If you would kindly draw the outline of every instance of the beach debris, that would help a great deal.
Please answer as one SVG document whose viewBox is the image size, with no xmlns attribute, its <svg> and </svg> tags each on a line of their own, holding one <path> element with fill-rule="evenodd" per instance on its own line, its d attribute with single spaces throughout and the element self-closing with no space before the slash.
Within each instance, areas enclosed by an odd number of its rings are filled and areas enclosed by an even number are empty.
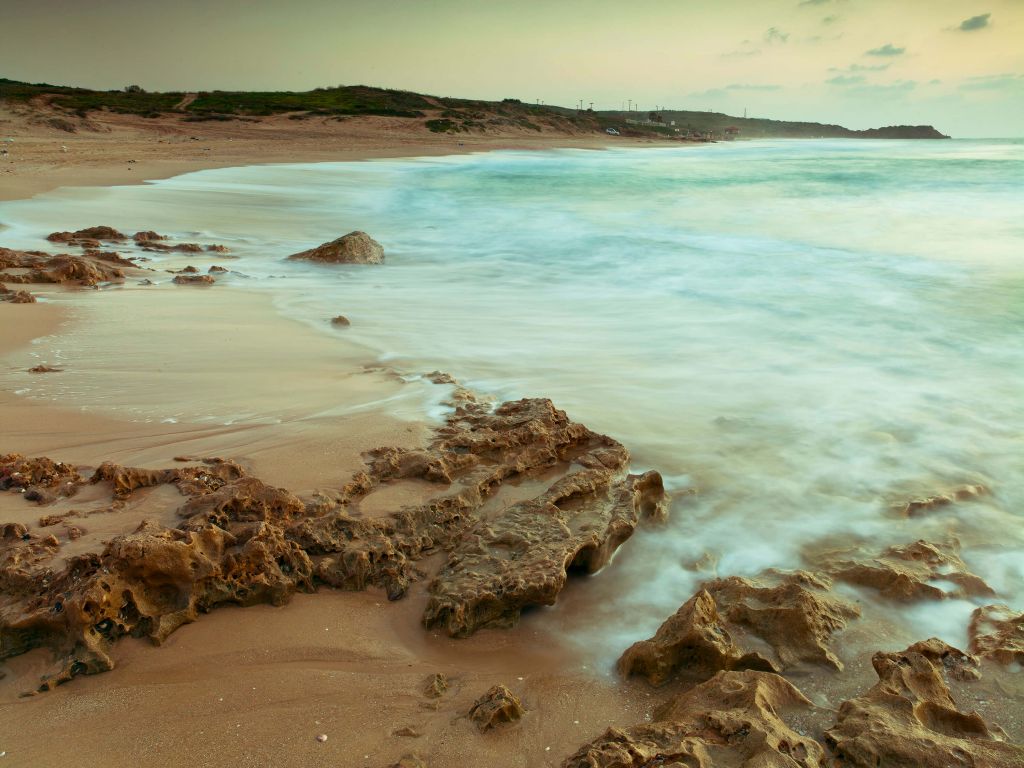
<svg viewBox="0 0 1024 768">
<path fill-rule="evenodd" d="M 564 768 L 643 768 L 656 765 L 789 766 L 793 768 L 816 768 L 823 765 L 825 753 L 821 745 L 793 729 L 787 721 L 813 711 L 813 704 L 790 683 L 776 674 L 748 670 L 744 671 L 725 671 L 675 697 L 657 712 L 651 722 L 639 724 L 626 729 L 609 728 L 600 736 L 582 747 L 564 762 Z"/>
<path fill-rule="evenodd" d="M 436 673 L 428 677 L 424 685 L 424 692 L 427 697 L 434 698 L 438 698 L 448 691 L 449 687 L 449 681 L 446 675 L 442 673 Z"/>
<path fill-rule="evenodd" d="M 500 684 L 492 687 L 474 703 L 468 713 L 468 718 L 475 723 L 480 732 L 484 732 L 505 723 L 509 723 L 519 720 L 525 711 L 520 700 L 505 686 Z"/>
<path fill-rule="evenodd" d="M 331 324 L 336 327 L 347 327 L 351 325 L 350 321 L 346 316 L 340 315 L 335 317 L 331 319 Z"/>
<path fill-rule="evenodd" d="M 216 281 L 211 275 L 207 274 L 202 275 L 188 274 L 178 274 L 173 279 L 173 283 L 179 285 L 206 286 L 213 285 Z"/>
<path fill-rule="evenodd" d="M 844 766 L 912 765 L 921 768 L 946 768 L 951 764 L 1007 768 L 1024 764 L 1024 747 L 1004 742 L 1005 733 L 990 725 L 977 713 L 960 711 L 952 696 L 945 678 L 976 679 L 976 660 L 937 639 L 932 639 L 896 653 L 877 652 L 871 660 L 879 681 L 867 692 L 841 705 L 834 725 L 824 733 L 826 740 L 836 756 L 837 764 Z"/>
<path fill-rule="evenodd" d="M 811 558 L 827 573 L 837 580 L 877 590 L 881 596 L 892 600 L 907 601 L 924 598 L 935 599 L 993 596 L 995 592 L 981 578 L 968 571 L 966 564 L 959 556 L 959 545 L 954 539 L 940 545 L 920 540 L 910 544 L 890 547 L 875 557 L 867 556 L 860 547 L 849 550 L 821 552 Z"/>
<path fill-rule="evenodd" d="M 361 231 L 353 231 L 333 241 L 328 242 L 314 248 L 291 255 L 288 259 L 313 261 L 327 263 L 364 264 L 383 264 L 385 259 L 383 247 L 366 233 Z"/>
<path fill-rule="evenodd" d="M 1003 604 L 978 607 L 972 614 L 969 627 L 970 645 L 971 652 L 1004 665 L 1016 664 L 1024 664 L 1024 612 L 1018 612 Z"/>
<path fill-rule="evenodd" d="M 830 594 L 831 583 L 827 578 L 803 572 L 788 573 L 768 572 L 758 580 L 733 577 L 705 582 L 699 591 L 659 628 L 654 637 L 634 644 L 621 656 L 618 666 L 623 676 L 640 675 L 653 685 L 662 685 L 678 673 L 702 681 L 722 670 L 748 669 L 779 672 L 804 664 L 821 665 L 839 671 L 844 667 L 828 644 L 831 635 L 845 627 L 848 621 L 861 615 L 856 606 Z"/>
<path fill-rule="evenodd" d="M 904 517 L 916 517 L 959 502 L 972 501 L 990 495 L 990 491 L 986 486 L 979 484 L 960 485 L 945 493 L 917 499 L 913 499 L 897 507 L 899 511 Z"/>
</svg>

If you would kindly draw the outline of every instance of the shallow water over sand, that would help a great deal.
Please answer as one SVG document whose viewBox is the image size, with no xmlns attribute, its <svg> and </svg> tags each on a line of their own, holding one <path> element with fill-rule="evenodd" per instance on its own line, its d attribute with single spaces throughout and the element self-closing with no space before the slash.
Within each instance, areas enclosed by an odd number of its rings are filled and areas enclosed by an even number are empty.
<svg viewBox="0 0 1024 768">
<path fill-rule="evenodd" d="M 637 468 L 658 467 L 680 495 L 669 526 L 641 534 L 585 590 L 571 589 L 558 608 L 530 618 L 571 633 L 608 658 L 653 629 L 709 575 L 753 575 L 769 567 L 800 567 L 808 550 L 863 539 L 884 545 L 958 537 L 966 563 L 1018 609 L 1024 602 L 1024 229 L 1024 144 L 1009 142 L 818 142 L 744 142 L 695 148 L 586 152 L 506 153 L 406 161 L 257 167 L 200 172 L 142 187 L 68 190 L 0 206 L 3 245 L 40 248 L 46 232 L 102 224 L 228 244 L 240 259 L 176 256 L 155 266 L 223 264 L 250 277 L 231 276 L 208 294 L 238 286 L 272 292 L 277 310 L 321 333 L 339 333 L 402 371 L 447 370 L 471 386 L 500 397 L 548 396 L 582 423 L 615 436 L 632 450 Z M 186 389 L 177 401 L 135 382 L 121 391 L 101 375 L 87 322 L 39 346 L 44 355 L 59 347 L 72 375 L 35 382 L 29 396 L 72 396 L 84 405 L 123 408 L 137 418 L 215 418 L 196 409 L 201 393 Z M 384 243 L 389 263 L 382 267 L 323 267 L 284 261 L 285 255 L 360 228 Z M 962 646 L 972 602 L 949 600 L 893 611 L 911 640 L 935 634 Z M 895 515 L 890 505 L 965 483 L 985 484 L 993 495 L 912 520 Z M 273 417 L 274 399 L 264 398 L 220 415 L 227 419 Z M 353 327 L 335 332 L 325 321 L 338 313 L 350 317 Z"/>
</svg>

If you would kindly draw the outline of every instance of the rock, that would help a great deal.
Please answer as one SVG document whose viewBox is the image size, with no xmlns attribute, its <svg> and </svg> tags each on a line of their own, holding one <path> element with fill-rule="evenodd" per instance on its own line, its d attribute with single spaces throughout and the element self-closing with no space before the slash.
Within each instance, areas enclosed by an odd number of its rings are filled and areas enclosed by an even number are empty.
<svg viewBox="0 0 1024 768">
<path fill-rule="evenodd" d="M 223 245 L 217 244 L 211 244 L 207 245 L 205 250 L 208 252 L 223 253 L 229 253 L 230 249 Z"/>
<path fill-rule="evenodd" d="M 60 488 L 63 495 L 73 495 L 78 486 L 84 483 L 84 479 L 73 466 L 60 462 L 55 462 L 46 457 L 29 458 L 13 453 L 0 456 L 0 490 L 21 490 L 36 486 L 53 489 Z"/>
<path fill-rule="evenodd" d="M 621 657 L 618 664 L 621 674 L 643 676 L 653 685 L 662 685 L 677 673 L 691 680 L 705 680 L 722 670 L 748 669 L 778 672 L 803 664 L 819 664 L 841 671 L 843 665 L 827 644 L 832 634 L 861 613 L 855 606 L 829 594 L 829 581 L 798 571 L 792 574 L 769 573 L 760 581 L 732 577 L 709 582 L 660 627 L 653 638 L 635 643 Z"/>
<path fill-rule="evenodd" d="M 330 263 L 365 264 L 380 264 L 384 262 L 384 252 L 382 246 L 364 232 L 354 231 L 335 240 L 321 245 L 315 248 L 291 255 L 288 259 L 296 259 Z"/>
<path fill-rule="evenodd" d="M 340 315 L 335 317 L 331 320 L 331 324 L 336 327 L 347 327 L 351 325 L 349 319 L 344 316 Z"/>
<path fill-rule="evenodd" d="M 773 673 L 749 671 L 721 671 L 709 680 L 681 694 L 656 713 L 655 722 L 640 725 L 624 730 L 610 728 L 601 736 L 581 748 L 564 762 L 565 768 L 651 768 L 655 766 L 707 768 L 736 766 L 750 768 L 819 768 L 824 765 L 824 750 L 816 741 L 800 734 L 787 724 L 785 718 L 812 710 L 813 704 L 785 679 Z"/>
<path fill-rule="evenodd" d="M 123 241 L 127 239 L 124 234 L 109 226 L 96 226 L 72 232 L 54 232 L 47 236 L 47 240 L 58 243 L 76 244 L 76 241 L 86 240 L 103 241 Z"/>
<path fill-rule="evenodd" d="M 31 293 L 21 290 L 10 290 L 0 283 L 0 302 L 5 302 L 15 304 L 21 304 L 36 303 L 36 298 Z"/>
<path fill-rule="evenodd" d="M 27 271 L 18 274 L 0 273 L 0 278 L 9 283 L 71 283 L 89 286 L 124 278 L 124 274 L 120 269 L 100 259 L 94 259 L 87 255 L 79 256 L 62 255 L 52 256 L 45 253 L 33 251 L 15 251 L 0 247 L 0 269 L 14 268 Z"/>
<path fill-rule="evenodd" d="M 1015 663 L 1024 664 L 1024 613 L 1017 613 L 1005 605 L 990 605 L 977 608 L 972 614 L 969 629 L 971 652 L 1005 665 Z"/>
<path fill-rule="evenodd" d="M 117 253 L 112 251 L 105 251 L 89 250 L 85 252 L 84 256 L 119 266 L 134 268 L 138 266 L 135 262 L 130 259 L 124 258 Z"/>
<path fill-rule="evenodd" d="M 969 572 L 965 564 L 958 554 L 959 548 L 955 541 L 945 544 L 933 544 L 922 540 L 908 545 L 890 547 L 877 557 L 867 557 L 860 554 L 852 559 L 830 553 L 819 557 L 818 561 L 825 571 L 838 580 L 875 589 L 884 597 L 894 600 L 906 601 L 924 598 L 935 599 L 958 598 L 994 595 L 994 591 L 979 577 Z M 936 586 L 934 582 L 945 582 L 947 587 Z"/>
<path fill-rule="evenodd" d="M 180 274 L 196 274 L 199 272 L 198 268 L 191 265 L 189 265 L 177 271 Z"/>
<path fill-rule="evenodd" d="M 208 273 L 213 274 L 223 273 L 227 273 L 229 270 L 223 267 L 217 265 L 213 265 L 208 268 Z"/>
<path fill-rule="evenodd" d="M 975 500 L 990 494 L 989 489 L 983 485 L 961 485 L 945 493 L 923 498 L 910 500 L 898 508 L 902 515 L 908 517 L 916 517 L 946 506 L 959 502 Z"/>
<path fill-rule="evenodd" d="M 897 653 L 876 653 L 871 661 L 880 681 L 864 694 L 841 705 L 835 724 L 824 735 L 834 754 L 835 766 L 855 768 L 885 766 L 913 766 L 917 768 L 947 768 L 952 765 L 980 768 L 1009 768 L 1024 765 L 1024 747 L 1004 742 L 1002 732 L 991 727 L 975 712 L 963 712 L 956 706 L 944 677 L 945 672 L 965 668 L 961 660 L 967 655 L 934 638 Z"/>
<path fill-rule="evenodd" d="M 468 714 L 469 719 L 473 721 L 481 732 L 485 732 L 499 725 L 516 721 L 521 718 L 525 711 L 519 699 L 504 685 L 495 685 L 473 704 Z"/>
<path fill-rule="evenodd" d="M 205 286 L 212 285 L 216 282 L 214 278 L 207 274 L 203 275 L 179 274 L 173 278 L 173 283 L 179 285 Z"/>
<path fill-rule="evenodd" d="M 150 230 L 151 231 L 144 231 L 136 232 L 133 237 L 134 241 L 139 244 L 164 240 L 168 238 L 167 237 Z"/>
<path fill-rule="evenodd" d="M 320 734 L 316 736 L 316 741 L 321 742 L 319 743 L 324 743 L 328 740 L 328 736 L 325 734 Z"/>
<path fill-rule="evenodd" d="M 431 698 L 438 698 L 448 691 L 449 685 L 449 681 L 446 675 L 442 673 L 438 673 L 433 675 L 429 676 L 424 686 L 424 694 Z"/>
<path fill-rule="evenodd" d="M 59 372 L 63 371 L 63 369 L 40 364 L 29 369 L 28 368 L 28 372 L 35 373 L 40 373 Z"/>
<path fill-rule="evenodd" d="M 195 243 L 179 243 L 181 244 L 176 244 L 170 247 L 170 250 L 177 252 L 192 253 L 198 253 L 203 251 L 203 247 L 199 244 Z"/>
<path fill-rule="evenodd" d="M 392 732 L 393 736 L 408 738 L 419 738 L 423 735 L 419 731 L 412 727 L 403 727 Z"/>
</svg>

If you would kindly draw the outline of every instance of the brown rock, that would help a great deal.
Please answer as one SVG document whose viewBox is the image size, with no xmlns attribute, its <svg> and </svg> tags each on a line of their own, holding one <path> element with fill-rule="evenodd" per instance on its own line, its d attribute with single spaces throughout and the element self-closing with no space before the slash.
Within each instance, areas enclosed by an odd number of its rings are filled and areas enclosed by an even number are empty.
<svg viewBox="0 0 1024 768">
<path fill-rule="evenodd" d="M 217 265 L 209 266 L 208 273 L 212 274 L 223 273 L 227 273 L 229 270 L 223 267 Z"/>
<path fill-rule="evenodd" d="M 16 304 L 21 304 L 36 303 L 36 298 L 31 293 L 21 290 L 10 290 L 0 283 L 0 302 L 6 302 Z"/>
<path fill-rule="evenodd" d="M 424 686 L 424 694 L 430 698 L 439 698 L 446 693 L 449 688 L 449 681 L 446 675 L 442 673 L 438 673 L 429 676 Z"/>
<path fill-rule="evenodd" d="M 205 286 L 213 285 L 216 281 L 213 277 L 207 274 L 203 275 L 179 274 L 173 278 L 172 282 L 178 285 Z"/>
<path fill-rule="evenodd" d="M 1024 748 L 1003 742 L 1003 733 L 989 726 L 976 712 L 965 713 L 958 709 L 944 678 L 944 671 L 964 669 L 963 653 L 934 639 L 897 653 L 875 653 L 872 662 L 880 681 L 865 694 L 841 704 L 835 725 L 826 732 L 826 739 L 835 754 L 834 765 L 843 767 L 912 766 L 916 768 L 947 768 L 952 765 L 969 766 L 976 768 L 1009 768 L 1024 765 Z"/>
<path fill-rule="evenodd" d="M 53 489 L 58 488 L 65 490 L 70 486 L 77 486 L 83 483 L 84 479 L 73 466 L 60 462 L 55 462 L 46 457 L 28 458 L 18 454 L 0 455 L 0 490 L 20 490 L 35 486 Z"/>
<path fill-rule="evenodd" d="M 972 614 L 969 628 L 971 652 L 1005 665 L 1013 663 L 1024 664 L 1024 613 L 1017 613 L 1005 605 L 991 605 L 977 608 Z"/>
<path fill-rule="evenodd" d="M 794 731 L 783 718 L 805 713 L 814 706 L 795 687 L 778 675 L 755 671 L 721 671 L 709 680 L 681 694 L 656 714 L 656 721 L 623 730 L 612 728 L 568 758 L 564 768 L 652 768 L 656 766 L 704 768 L 819 768 L 824 765 L 824 750 L 817 742 Z"/>
<path fill-rule="evenodd" d="M 291 255 L 287 258 L 330 263 L 365 264 L 380 264 L 384 262 L 384 252 L 382 246 L 364 232 L 354 231 L 335 240 L 321 245 L 315 248 Z"/>
<path fill-rule="evenodd" d="M 165 240 L 166 236 L 161 235 L 151 230 L 149 231 L 141 231 L 134 234 L 133 239 L 135 242 L 140 244 L 149 242 Z"/>
<path fill-rule="evenodd" d="M 180 244 L 176 244 L 170 247 L 170 251 L 189 253 L 198 253 L 203 251 L 203 247 L 199 244 L 195 243 L 182 243 Z"/>
<path fill-rule="evenodd" d="M 85 240 L 112 241 L 123 241 L 127 239 L 125 235 L 113 228 L 108 226 L 96 226 L 72 232 L 55 232 L 49 235 L 46 239 L 52 242 L 74 244 L 74 241 Z"/>
<path fill-rule="evenodd" d="M 468 714 L 469 719 L 473 721 L 481 732 L 485 732 L 499 725 L 516 721 L 521 718 L 525 711 L 519 699 L 504 685 L 495 685 L 473 704 Z"/>
<path fill-rule="evenodd" d="M 923 598 L 938 599 L 994 595 L 994 591 L 979 577 L 969 572 L 965 564 L 958 554 L 959 548 L 955 541 L 945 544 L 933 544 L 922 540 L 908 545 L 891 547 L 875 558 L 859 555 L 853 558 L 830 555 L 818 558 L 823 569 L 838 580 L 878 590 L 881 595 L 890 599 L 905 601 Z M 934 585 L 937 580 L 952 584 L 952 589 L 944 589 Z"/>
<path fill-rule="evenodd" d="M 917 517 L 927 513 L 959 502 L 975 500 L 990 494 L 989 489 L 983 485 L 977 484 L 975 485 L 961 485 L 945 493 L 918 499 L 913 499 L 898 508 L 901 514 L 907 517 Z"/>
<path fill-rule="evenodd" d="M 331 321 L 331 325 L 338 327 L 347 327 L 351 325 L 351 324 L 348 318 L 342 315 L 334 317 Z"/>
<path fill-rule="evenodd" d="M 207 245 L 205 250 L 208 252 L 223 253 L 229 253 L 230 249 L 223 245 L 217 244 L 211 244 Z"/>
<path fill-rule="evenodd" d="M 124 273 L 117 267 L 86 255 L 81 256 L 59 255 L 55 256 L 35 251 L 16 251 L 0 247 L 0 269 L 16 268 L 27 271 L 19 274 L 0 274 L 3 281 L 22 284 L 27 283 L 72 283 L 90 286 L 94 286 L 101 282 L 123 279 Z"/>
<path fill-rule="evenodd" d="M 661 685 L 677 673 L 692 680 L 704 680 L 723 670 L 749 669 L 778 672 L 803 664 L 821 664 L 840 671 L 843 666 L 828 644 L 831 635 L 845 626 L 848 620 L 859 616 L 858 608 L 829 594 L 830 582 L 803 572 L 791 574 L 769 573 L 760 582 L 734 577 L 706 582 L 702 589 L 661 626 L 653 638 L 636 643 L 628 649 L 618 661 L 621 674 L 643 676 L 653 685 Z"/>
<path fill-rule="evenodd" d="M 40 364 L 29 369 L 28 368 L 28 372 L 35 373 L 40 373 L 59 372 L 63 371 L 63 369 Z"/>
<path fill-rule="evenodd" d="M 178 269 L 178 273 L 183 274 L 196 274 L 199 272 L 198 268 L 191 265 L 189 265 L 179 270 Z"/>
</svg>

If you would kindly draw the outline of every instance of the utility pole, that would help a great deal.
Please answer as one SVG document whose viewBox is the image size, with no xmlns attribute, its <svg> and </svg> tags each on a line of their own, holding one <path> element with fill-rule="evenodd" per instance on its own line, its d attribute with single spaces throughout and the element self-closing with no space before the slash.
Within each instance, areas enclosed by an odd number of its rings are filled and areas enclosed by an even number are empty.
<svg viewBox="0 0 1024 768">
<path fill-rule="evenodd" d="M 632 111 L 632 101 L 630 98 L 628 101 L 628 111 Z"/>
</svg>

